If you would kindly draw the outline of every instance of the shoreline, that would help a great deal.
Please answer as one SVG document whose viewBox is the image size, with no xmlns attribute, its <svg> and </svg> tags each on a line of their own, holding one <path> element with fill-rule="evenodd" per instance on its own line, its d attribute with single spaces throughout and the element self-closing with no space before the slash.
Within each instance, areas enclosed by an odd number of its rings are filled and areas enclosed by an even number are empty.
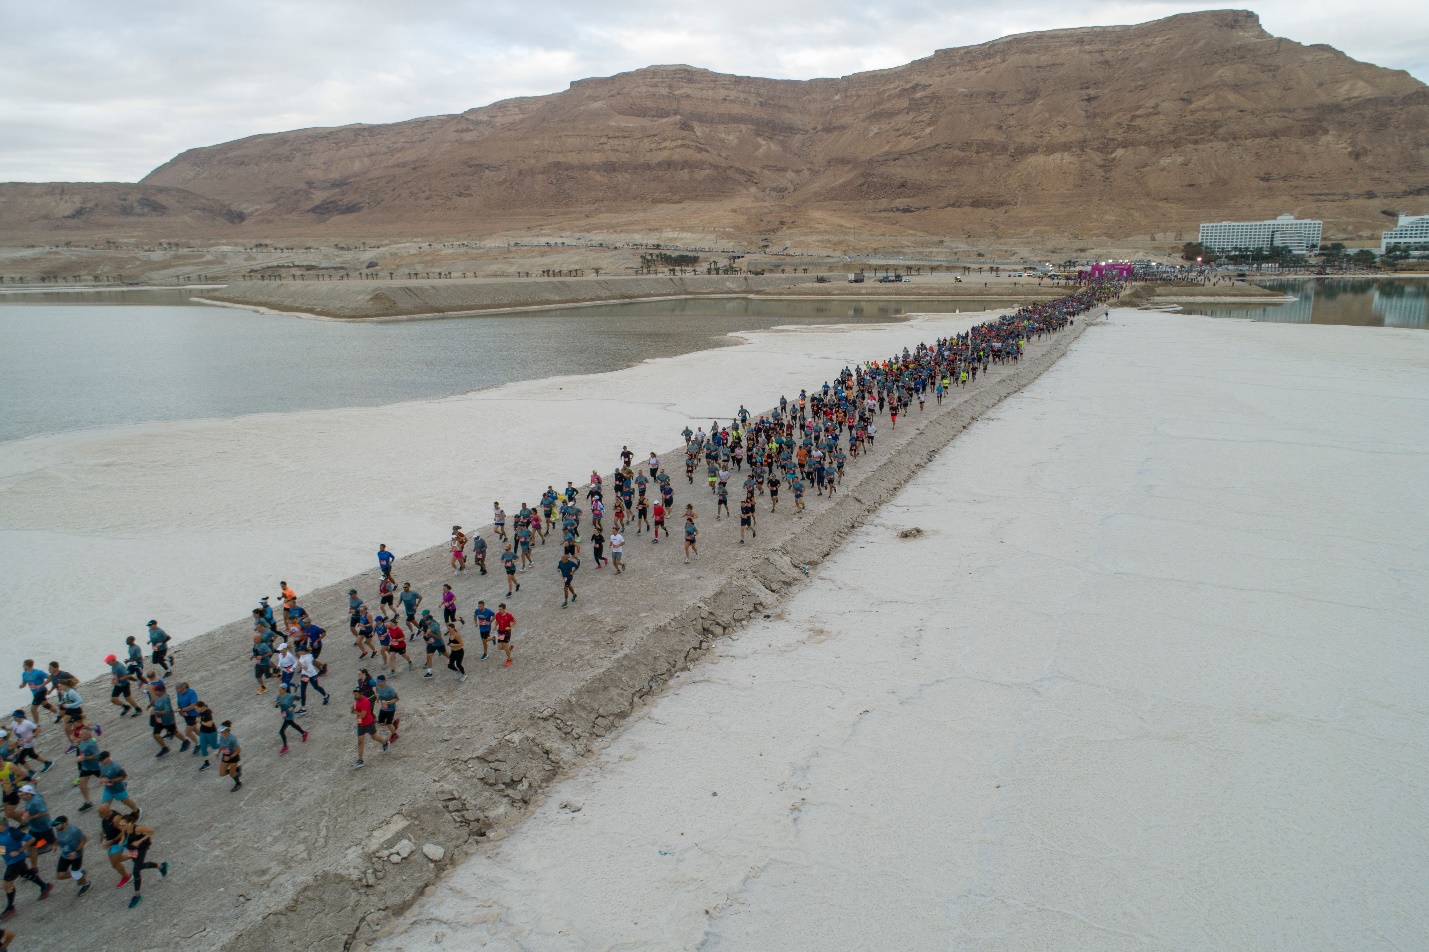
<svg viewBox="0 0 1429 952">
<path fill-rule="evenodd" d="M 883 433 L 873 461 L 855 463 L 836 502 L 812 501 L 804 519 L 777 516 L 757 549 L 718 543 L 672 601 L 667 586 L 681 566 L 665 563 L 652 576 L 639 570 L 653 564 L 636 549 L 631 580 L 618 582 L 587 567 L 582 583 L 594 597 L 569 617 L 524 595 L 513 602 L 523 629 L 518 666 L 503 674 L 483 669 L 481 681 L 503 679 L 500 695 L 488 698 L 486 685 L 438 695 L 403 677 L 405 717 L 417 721 L 412 737 L 386 761 L 371 763 L 354 788 L 343 689 L 354 669 L 339 626 L 349 586 L 367 592 L 375 585 L 375 570 L 318 590 L 302 599 L 316 617 L 335 624 L 328 643 L 340 659 L 328 681 L 339 708 L 312 729 L 340 750 L 276 760 L 263 743 L 272 714 L 253 702 L 245 648 L 250 625 L 242 619 L 181 644 L 179 677 L 192 678 L 222 717 L 234 716 L 253 778 L 243 798 L 225 802 L 226 792 L 200 790 L 170 769 L 140 772 L 134 791 L 141 800 L 162 805 L 154 816 L 177 867 L 244 896 L 185 897 L 185 908 L 210 924 L 200 934 L 179 936 L 163 921 L 145 922 L 155 945 L 177 938 L 194 948 L 268 949 L 311 945 L 311 935 L 331 936 L 332 948 L 349 948 L 355 936 L 376 932 L 393 910 L 405 908 L 464 847 L 488 841 L 523 815 L 533 796 L 560 772 L 575 765 L 640 702 L 674 673 L 691 665 L 713 640 L 775 602 L 839 545 L 847 533 L 977 417 L 1039 375 L 1069 348 L 1091 318 L 1084 314 L 1071 327 L 1030 348 L 1018 367 L 999 371 L 923 418 L 908 418 L 903 429 Z M 398 575 L 434 596 L 439 582 L 452 579 L 443 544 L 400 559 Z M 308 829 L 298 818 L 312 818 L 297 800 L 271 798 L 276 789 L 332 791 L 319 829 Z M 418 854 L 398 865 L 382 860 L 399 839 L 442 847 L 443 859 L 433 864 Z M 122 762 L 153 746 L 137 729 L 119 728 L 112 743 Z M 216 830 L 203 816 L 220 802 L 238 812 L 256 794 L 253 817 L 235 816 Z M 701 508 L 709 506 L 703 493 L 677 487 L 677 507 L 692 496 Z M 237 845 L 213 838 L 230 832 L 239 823 L 248 837 Z M 102 698 L 104 685 L 95 679 L 81 687 L 88 697 Z M 706 543 L 725 530 L 706 524 Z M 272 858 L 279 842 L 286 860 Z M 165 902 L 162 889 L 150 901 Z"/>
</svg>

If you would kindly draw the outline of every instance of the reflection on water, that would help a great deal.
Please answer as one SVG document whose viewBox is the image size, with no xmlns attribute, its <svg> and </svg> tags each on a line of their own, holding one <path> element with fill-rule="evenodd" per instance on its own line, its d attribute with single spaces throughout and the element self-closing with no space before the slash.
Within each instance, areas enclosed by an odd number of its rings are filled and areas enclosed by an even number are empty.
<svg viewBox="0 0 1429 952">
<path fill-rule="evenodd" d="M 1429 279 L 1399 278 L 1346 278 L 1309 280 L 1269 280 L 1255 282 L 1261 286 L 1295 297 L 1293 302 L 1270 305 L 1186 305 L 1187 312 L 1219 317 L 1226 317 L 1283 323 L 1306 323 L 1420 328 L 1429 328 Z"/>
<path fill-rule="evenodd" d="M 453 395 L 517 380 L 612 371 L 640 362 L 730 344 L 729 333 L 785 325 L 886 322 L 917 312 L 945 313 L 1017 306 L 1004 300 L 822 300 L 721 298 L 629 303 L 499 315 L 411 321 L 358 323 L 315 321 L 184 303 L 186 291 L 99 292 L 101 304 L 74 293 L 0 295 L 0 346 L 7 358 L 7 373 L 0 375 L 0 441 L 94 426 L 383 404 Z"/>
</svg>

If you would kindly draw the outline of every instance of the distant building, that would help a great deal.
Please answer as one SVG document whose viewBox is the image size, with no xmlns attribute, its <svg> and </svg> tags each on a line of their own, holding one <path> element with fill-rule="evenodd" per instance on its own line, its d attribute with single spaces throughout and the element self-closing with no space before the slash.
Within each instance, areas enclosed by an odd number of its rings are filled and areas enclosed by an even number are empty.
<svg viewBox="0 0 1429 952">
<path fill-rule="evenodd" d="M 1429 215 L 1412 216 L 1408 215 L 1399 215 L 1397 227 L 1382 233 L 1381 254 L 1397 249 L 1409 251 L 1420 251 L 1429 250 Z"/>
<path fill-rule="evenodd" d="M 1323 221 L 1295 219 L 1292 215 L 1283 215 L 1269 221 L 1204 223 L 1200 225 L 1199 244 L 1208 251 L 1223 252 L 1264 250 L 1283 248 L 1297 255 L 1313 253 L 1319 250 L 1323 225 Z"/>
</svg>

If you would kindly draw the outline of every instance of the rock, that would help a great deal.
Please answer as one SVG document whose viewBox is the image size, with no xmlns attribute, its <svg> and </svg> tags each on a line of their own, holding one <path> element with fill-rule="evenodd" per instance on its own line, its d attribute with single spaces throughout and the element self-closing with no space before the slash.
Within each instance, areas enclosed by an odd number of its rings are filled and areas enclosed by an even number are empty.
<svg viewBox="0 0 1429 952">
<path fill-rule="evenodd" d="M 414 843 L 411 840 L 404 838 L 393 847 L 393 851 L 399 855 L 403 859 L 408 858 L 416 848 Z"/>
<path fill-rule="evenodd" d="M 920 527 L 912 527 L 898 532 L 899 539 L 908 539 L 920 537 L 924 534 Z"/>
<path fill-rule="evenodd" d="M 579 812 L 584 808 L 582 804 L 566 801 L 561 804 L 561 809 L 574 813 Z"/>
<path fill-rule="evenodd" d="M 437 844 L 427 843 L 422 848 L 422 852 L 428 859 L 434 863 L 441 862 L 445 856 L 445 849 Z"/>
<path fill-rule="evenodd" d="M 401 864 L 403 857 L 398 853 L 393 851 L 388 857 L 389 862 L 393 864 Z"/>
</svg>

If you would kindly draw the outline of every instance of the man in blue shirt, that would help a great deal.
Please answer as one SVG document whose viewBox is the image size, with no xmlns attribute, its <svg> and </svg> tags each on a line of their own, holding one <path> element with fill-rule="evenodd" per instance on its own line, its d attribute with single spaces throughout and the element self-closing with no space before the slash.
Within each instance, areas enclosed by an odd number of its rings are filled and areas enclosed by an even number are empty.
<svg viewBox="0 0 1429 952">
<path fill-rule="evenodd" d="M 38 708 L 43 707 L 52 713 L 56 713 L 52 704 L 47 700 L 48 688 L 47 683 L 48 679 L 44 672 L 37 670 L 33 660 L 28 659 L 23 662 L 22 681 L 20 687 L 31 691 L 30 720 L 39 723 Z"/>
<path fill-rule="evenodd" d="M 391 577 L 393 565 L 395 561 L 395 555 L 386 548 L 385 544 L 380 544 L 377 554 L 377 560 L 383 576 L 387 578 Z"/>
<path fill-rule="evenodd" d="M 53 831 L 60 854 L 56 871 L 57 878 L 68 874 L 78 885 L 78 895 L 83 896 L 91 889 L 92 885 L 83 869 L 83 851 L 88 838 L 79 827 L 70 823 L 66 816 L 56 817 Z"/>
<path fill-rule="evenodd" d="M 172 674 L 172 660 L 169 656 L 169 650 L 168 646 L 171 639 L 163 629 L 159 627 L 156 620 L 151 620 L 147 623 L 149 640 L 152 650 L 152 661 L 163 668 L 166 674 Z"/>
<path fill-rule="evenodd" d="M 178 693 L 175 699 L 179 714 L 183 717 L 185 725 L 182 732 L 184 739 L 184 747 L 198 744 L 199 740 L 197 726 L 199 712 L 196 705 L 199 699 L 197 692 L 186 682 L 181 682 L 178 686 Z M 199 751 L 195 747 L 195 755 Z"/>
<path fill-rule="evenodd" d="M 487 659 L 488 644 L 491 638 L 492 622 L 495 616 L 495 612 L 486 607 L 484 600 L 478 600 L 477 609 L 473 614 L 478 626 L 479 634 L 481 639 L 483 652 L 481 656 L 481 660 Z"/>
<path fill-rule="evenodd" d="M 54 884 L 44 882 L 29 861 L 29 850 L 35 841 L 20 826 L 8 826 L 0 836 L 0 848 L 4 853 L 5 865 L 4 888 L 6 895 L 6 908 L 0 915 L 0 922 L 15 916 L 15 881 L 22 878 L 32 882 L 41 889 L 40 899 L 48 898 Z"/>
</svg>

